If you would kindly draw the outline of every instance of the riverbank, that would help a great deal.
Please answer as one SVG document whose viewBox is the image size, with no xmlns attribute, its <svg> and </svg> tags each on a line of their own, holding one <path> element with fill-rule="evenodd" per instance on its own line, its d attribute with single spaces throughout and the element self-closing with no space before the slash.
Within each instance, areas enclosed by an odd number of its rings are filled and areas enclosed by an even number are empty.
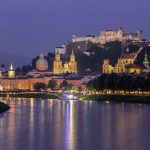
<svg viewBox="0 0 150 150">
<path fill-rule="evenodd" d="M 8 105 L 1 102 L 0 103 L 0 113 L 1 113 L 8 110 L 10 107 Z"/>
<path fill-rule="evenodd" d="M 118 95 L 96 95 L 92 94 L 94 95 L 84 95 L 79 98 L 82 100 L 93 101 L 97 101 L 101 102 L 105 101 L 114 102 L 120 102 L 135 103 L 149 103 L 150 105 L 150 97 L 148 96 L 134 96 Z"/>
<path fill-rule="evenodd" d="M 50 93 L 14 93 L 16 94 L 13 93 L 8 95 L 10 96 L 8 97 L 11 97 L 16 98 L 14 97 L 19 98 L 36 98 L 51 99 L 57 99 L 60 97 L 58 95 Z M 0 94 L 0 97 L 7 97 L 7 94 Z"/>
</svg>

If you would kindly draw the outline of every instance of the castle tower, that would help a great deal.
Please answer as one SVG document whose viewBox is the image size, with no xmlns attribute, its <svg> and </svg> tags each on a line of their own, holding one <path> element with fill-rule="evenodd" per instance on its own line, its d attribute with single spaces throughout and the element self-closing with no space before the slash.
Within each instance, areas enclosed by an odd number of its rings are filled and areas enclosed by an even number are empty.
<svg viewBox="0 0 150 150">
<path fill-rule="evenodd" d="M 147 53 L 145 53 L 144 62 L 143 60 L 143 65 L 147 68 L 149 68 L 149 62 L 148 58 Z"/>
<path fill-rule="evenodd" d="M 60 58 L 60 54 L 58 53 L 56 53 L 54 62 L 53 63 L 53 74 L 62 74 L 63 73 L 63 69 L 62 62 Z"/>
<path fill-rule="evenodd" d="M 74 53 L 73 50 L 70 57 L 69 66 L 69 72 L 72 73 L 77 73 L 77 62 L 76 62 Z"/>
<path fill-rule="evenodd" d="M 141 40 L 142 30 L 137 30 L 138 38 L 138 40 Z"/>
<path fill-rule="evenodd" d="M 15 78 L 15 72 L 14 67 L 12 63 L 12 61 L 10 67 L 10 68 L 8 72 L 8 77 L 11 78 Z"/>
</svg>

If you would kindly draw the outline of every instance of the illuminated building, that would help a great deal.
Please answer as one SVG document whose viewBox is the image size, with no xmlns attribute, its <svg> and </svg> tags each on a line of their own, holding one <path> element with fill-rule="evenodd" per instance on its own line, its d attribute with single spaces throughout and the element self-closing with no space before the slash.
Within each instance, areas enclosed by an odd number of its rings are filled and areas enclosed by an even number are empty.
<svg viewBox="0 0 150 150">
<path fill-rule="evenodd" d="M 56 54 L 55 55 L 55 59 L 53 63 L 53 74 L 62 74 L 63 73 L 63 69 L 62 60 L 60 58 L 60 54 L 58 53 Z"/>
<path fill-rule="evenodd" d="M 57 74 L 68 73 L 77 73 L 77 63 L 75 59 L 75 55 L 74 55 L 73 51 L 72 51 L 69 62 L 65 61 L 65 62 L 63 65 L 61 58 L 60 59 L 60 55 L 58 52 L 55 56 L 55 59 L 53 63 L 53 74 Z"/>
<path fill-rule="evenodd" d="M 144 67 L 143 66 L 139 66 L 135 64 L 135 60 L 137 56 L 137 54 L 133 53 L 129 53 L 131 54 L 125 54 L 121 56 L 118 60 L 117 64 L 114 67 L 110 64 L 108 59 L 105 59 L 103 63 L 103 71 L 101 72 L 109 74 L 112 73 L 134 73 L 139 74 L 145 71 L 145 70 L 147 71 L 149 67 L 149 63 L 146 53 L 145 56 L 143 63 Z"/>
<path fill-rule="evenodd" d="M 70 68 L 69 72 L 72 73 L 77 73 L 77 63 L 75 59 L 75 56 L 72 50 L 72 53 L 70 57 L 70 60 L 68 64 L 69 64 L 69 70 Z"/>
<path fill-rule="evenodd" d="M 8 78 L 15 78 L 15 71 L 12 63 L 11 63 L 8 73 Z"/>
<path fill-rule="evenodd" d="M 139 30 L 135 33 L 125 33 L 123 29 L 121 28 L 117 28 L 119 29 L 109 30 L 105 30 L 99 33 L 101 34 L 97 36 L 91 35 L 80 37 L 78 37 L 74 35 L 72 37 L 72 41 L 73 43 L 78 42 L 90 42 L 95 43 L 104 44 L 108 42 L 117 41 L 123 42 L 124 41 L 130 41 L 128 40 L 135 41 L 140 41 L 141 39 L 141 33 L 143 33 Z"/>
<path fill-rule="evenodd" d="M 147 53 L 145 53 L 145 55 L 143 63 L 146 68 L 149 68 L 149 63 Z"/>
<path fill-rule="evenodd" d="M 48 61 L 44 58 L 44 54 L 41 52 L 40 56 L 36 62 L 36 69 L 40 71 L 42 71 L 45 70 L 43 71 L 48 70 Z"/>
<path fill-rule="evenodd" d="M 36 69 L 34 69 L 28 72 L 28 76 L 38 77 L 42 75 L 43 76 L 51 75 L 52 73 L 48 68 L 48 62 L 44 57 L 44 53 L 43 55 L 42 51 L 39 57 L 36 62 Z"/>
<path fill-rule="evenodd" d="M 44 83 L 47 85 L 48 85 L 50 79 L 51 80 L 54 78 L 52 77 L 41 77 L 35 78 L 35 77 L 33 78 L 5 78 L 1 79 L 0 84 L 1 87 L 2 85 L 3 89 L 10 90 L 31 90 L 35 87 L 34 86 L 37 82 Z M 68 80 L 70 79 L 66 80 L 69 83 L 73 85 L 74 88 L 75 86 L 75 88 L 80 86 L 82 84 L 80 79 Z M 65 79 L 59 78 L 57 78 L 53 80 L 56 80 L 58 88 L 59 88 L 59 87 L 64 80 Z"/>
<path fill-rule="evenodd" d="M 66 45 L 63 44 L 61 47 L 56 47 L 54 50 L 56 55 L 58 53 L 61 54 L 66 54 Z"/>
</svg>

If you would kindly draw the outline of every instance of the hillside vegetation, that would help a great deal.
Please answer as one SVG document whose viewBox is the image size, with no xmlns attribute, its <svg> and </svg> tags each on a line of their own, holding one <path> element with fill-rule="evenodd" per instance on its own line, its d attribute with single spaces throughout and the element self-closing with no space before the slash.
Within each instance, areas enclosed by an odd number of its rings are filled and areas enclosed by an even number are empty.
<svg viewBox="0 0 150 150">
<path fill-rule="evenodd" d="M 64 63 L 66 59 L 68 61 L 71 53 L 71 49 L 72 51 L 73 49 L 76 56 L 76 59 L 78 63 L 78 70 L 79 72 L 83 72 L 87 70 L 96 71 L 102 72 L 102 68 L 103 60 L 105 59 L 109 59 L 111 64 L 114 65 L 116 64 L 118 59 L 121 55 L 122 53 L 126 52 L 127 45 L 130 50 L 129 53 L 135 53 L 139 50 L 139 46 L 135 44 L 122 44 L 121 42 L 117 41 L 113 42 L 106 43 L 105 45 L 102 46 L 102 47 L 96 44 L 87 43 L 69 43 L 67 49 L 67 54 L 63 55 L 60 55 Z M 150 47 L 145 47 L 138 56 L 137 59 L 135 63 L 138 64 L 142 64 L 144 57 L 146 51 L 149 56 L 150 52 Z M 53 69 L 53 62 L 55 58 L 55 57 L 54 53 L 50 52 L 49 52 L 47 56 L 44 57 L 48 60 L 49 66 L 49 70 L 52 71 Z M 32 68 L 35 69 L 36 67 L 36 60 L 39 58 L 37 57 L 32 59 Z M 26 72 L 32 69 L 30 66 L 27 66 L 23 68 Z"/>
</svg>

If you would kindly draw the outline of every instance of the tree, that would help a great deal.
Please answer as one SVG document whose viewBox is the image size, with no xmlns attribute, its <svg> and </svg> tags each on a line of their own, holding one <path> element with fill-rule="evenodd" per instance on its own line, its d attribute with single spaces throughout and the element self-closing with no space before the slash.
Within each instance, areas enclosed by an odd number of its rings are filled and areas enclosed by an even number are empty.
<svg viewBox="0 0 150 150">
<path fill-rule="evenodd" d="M 34 58 L 32 60 L 32 68 L 35 69 L 36 69 L 36 62 L 38 58 L 38 57 Z"/>
<path fill-rule="evenodd" d="M 63 81 L 60 86 L 61 89 L 64 90 L 71 90 L 73 86 L 70 82 L 69 84 L 68 81 L 64 80 Z"/>
<path fill-rule="evenodd" d="M 52 79 L 53 80 L 49 80 L 48 87 L 49 88 L 52 90 L 56 87 L 57 83 L 56 80 Z"/>
<path fill-rule="evenodd" d="M 27 73 L 27 72 L 32 70 L 32 67 L 29 65 L 24 66 L 22 67 L 22 71 L 23 73 Z"/>
<path fill-rule="evenodd" d="M 38 91 L 43 90 L 45 90 L 47 86 L 46 85 L 45 83 L 38 82 L 34 84 L 34 89 Z"/>
<path fill-rule="evenodd" d="M 22 71 L 20 67 L 17 67 L 16 72 L 20 73 Z"/>
<path fill-rule="evenodd" d="M 83 90 L 82 86 L 79 86 L 78 88 L 78 92 L 82 92 Z"/>
<path fill-rule="evenodd" d="M 5 66 L 3 62 L 1 65 L 2 68 L 5 68 Z"/>
</svg>

